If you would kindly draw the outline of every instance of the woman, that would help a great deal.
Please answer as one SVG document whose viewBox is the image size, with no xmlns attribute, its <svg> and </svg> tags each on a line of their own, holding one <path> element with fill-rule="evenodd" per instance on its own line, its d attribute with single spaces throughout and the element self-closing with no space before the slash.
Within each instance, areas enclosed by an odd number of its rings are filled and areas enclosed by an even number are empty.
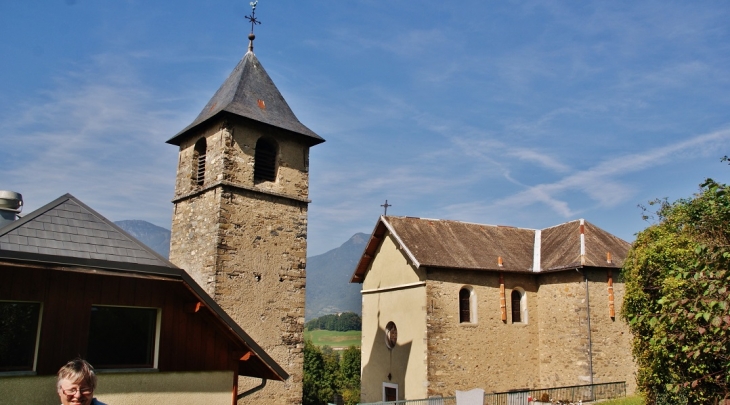
<svg viewBox="0 0 730 405">
<path fill-rule="evenodd" d="M 77 358 L 69 362 L 60 369 L 57 374 L 57 389 L 62 405 L 105 405 L 96 400 L 93 396 L 97 380 L 93 367 L 83 359 Z"/>
</svg>

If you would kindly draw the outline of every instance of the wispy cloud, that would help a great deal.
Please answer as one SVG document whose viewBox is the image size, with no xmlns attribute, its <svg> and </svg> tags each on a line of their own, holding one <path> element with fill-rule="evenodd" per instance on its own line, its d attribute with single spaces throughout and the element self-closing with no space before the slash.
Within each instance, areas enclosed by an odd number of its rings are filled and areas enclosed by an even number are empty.
<svg viewBox="0 0 730 405">
<path fill-rule="evenodd" d="M 12 141 L 12 148 L 4 151 L 3 167 L 6 177 L 3 186 L 23 193 L 29 210 L 38 207 L 65 193 L 70 192 L 100 211 L 114 213 L 113 220 L 135 218 L 144 219 L 169 227 L 170 198 L 173 190 L 176 148 L 163 142 L 182 124 L 180 113 L 154 93 L 153 87 L 139 83 L 133 70 L 125 68 L 118 58 L 107 55 L 97 55 L 89 68 L 71 72 L 57 79 L 55 87 L 28 98 L 11 113 L 0 118 L 0 130 Z"/>
<path fill-rule="evenodd" d="M 448 207 L 449 211 L 463 213 L 466 209 L 471 212 L 466 216 L 475 217 L 484 217 L 487 213 L 496 209 L 508 208 L 514 210 L 542 203 L 558 214 L 565 218 L 571 217 L 587 207 L 570 205 L 571 193 L 576 192 L 584 194 L 600 206 L 610 207 L 626 201 L 634 195 L 633 186 L 624 184 L 621 180 L 623 176 L 666 164 L 689 159 L 698 156 L 705 156 L 720 149 L 726 149 L 730 142 L 730 129 L 723 129 L 638 153 L 621 156 L 605 160 L 587 169 L 577 171 L 555 182 L 538 184 L 516 193 L 488 204 L 471 203 L 455 204 Z"/>
</svg>

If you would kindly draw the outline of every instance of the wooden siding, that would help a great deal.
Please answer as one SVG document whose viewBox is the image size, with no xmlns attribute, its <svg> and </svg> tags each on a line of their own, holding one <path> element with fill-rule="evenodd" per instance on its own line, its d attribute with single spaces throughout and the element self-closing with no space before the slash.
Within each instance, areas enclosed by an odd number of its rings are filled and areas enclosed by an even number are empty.
<svg viewBox="0 0 730 405">
<path fill-rule="evenodd" d="M 76 356 L 86 357 L 91 309 L 91 305 L 110 305 L 161 308 L 160 342 L 158 367 L 159 371 L 199 371 L 232 370 L 239 373 L 238 357 L 248 350 L 245 346 L 236 342 L 205 307 L 194 313 L 184 312 L 185 304 L 198 301 L 182 281 L 95 274 L 86 272 L 66 271 L 38 268 L 0 266 L 0 300 L 35 301 L 43 303 L 41 329 L 37 369 L 38 375 L 55 374 L 60 366 Z"/>
</svg>

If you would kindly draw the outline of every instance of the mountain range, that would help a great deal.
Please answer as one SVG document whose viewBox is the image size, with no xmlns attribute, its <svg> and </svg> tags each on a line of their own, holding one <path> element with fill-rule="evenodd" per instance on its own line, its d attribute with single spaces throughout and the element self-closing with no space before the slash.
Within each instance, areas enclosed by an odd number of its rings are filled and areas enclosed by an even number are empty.
<svg viewBox="0 0 730 405">
<path fill-rule="evenodd" d="M 362 233 L 357 233 L 339 247 L 317 256 L 307 257 L 307 279 L 305 317 L 308 320 L 324 315 L 343 312 L 354 312 L 360 315 L 362 303 L 360 291 L 361 284 L 352 284 L 348 282 L 362 254 L 369 237 L 369 235 Z"/>
<path fill-rule="evenodd" d="M 361 298 L 360 293 L 361 285 L 348 283 L 367 242 L 369 235 L 362 233 L 357 233 L 339 247 L 319 255 L 308 257 L 307 262 L 307 276 L 305 318 L 307 320 L 329 314 L 345 312 L 354 312 L 361 315 Z M 121 220 L 114 223 L 165 258 L 169 258 L 170 231 L 166 229 L 142 220 Z"/>
<path fill-rule="evenodd" d="M 171 231 L 167 229 L 142 220 L 124 220 L 113 222 L 118 226 L 165 258 L 169 258 L 170 238 Z"/>
</svg>

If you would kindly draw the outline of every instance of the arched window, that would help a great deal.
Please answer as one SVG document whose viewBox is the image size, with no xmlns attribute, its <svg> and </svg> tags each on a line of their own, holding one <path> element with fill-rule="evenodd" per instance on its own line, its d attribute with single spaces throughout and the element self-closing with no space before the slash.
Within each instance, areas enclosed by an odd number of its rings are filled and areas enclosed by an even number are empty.
<svg viewBox="0 0 730 405">
<path fill-rule="evenodd" d="M 459 292 L 459 317 L 460 323 L 476 323 L 476 307 L 475 309 L 476 297 L 472 288 L 468 287 L 463 287 Z"/>
<path fill-rule="evenodd" d="M 205 138 L 201 138 L 201 139 L 197 141 L 194 147 L 193 160 L 193 171 L 192 176 L 194 185 L 198 186 L 202 186 L 205 180 L 205 169 L 207 144 Z"/>
<path fill-rule="evenodd" d="M 276 162 L 278 147 L 274 141 L 261 138 L 256 142 L 254 173 L 254 182 L 272 181 L 276 181 Z"/>
<path fill-rule="evenodd" d="M 520 288 L 514 288 L 511 294 L 511 301 L 512 323 L 527 323 L 527 315 L 526 296 L 525 291 Z"/>
</svg>

